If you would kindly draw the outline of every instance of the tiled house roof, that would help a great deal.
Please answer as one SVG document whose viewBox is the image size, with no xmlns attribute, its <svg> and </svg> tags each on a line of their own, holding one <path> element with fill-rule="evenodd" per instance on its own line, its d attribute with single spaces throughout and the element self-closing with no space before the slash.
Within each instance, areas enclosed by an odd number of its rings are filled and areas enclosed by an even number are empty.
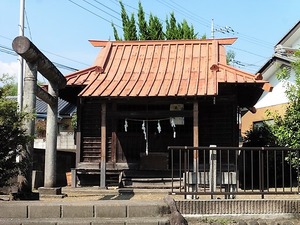
<svg viewBox="0 0 300 225">
<path fill-rule="evenodd" d="M 76 113 L 76 106 L 60 98 L 58 98 L 58 110 L 59 116 L 65 116 L 70 117 L 75 111 Z M 36 98 L 36 112 L 39 117 L 45 117 L 47 114 L 47 103 L 42 100 L 38 98 Z"/>
<path fill-rule="evenodd" d="M 262 80 L 262 77 L 247 73 L 230 66 L 226 65 L 226 53 L 224 45 L 230 45 L 237 39 L 233 38 L 228 39 L 186 40 L 141 41 L 89 41 L 96 47 L 103 47 L 98 56 L 95 63 L 92 67 L 74 73 L 66 76 L 68 86 L 86 86 L 78 96 L 124 97 L 144 97 L 167 96 L 187 96 L 218 95 L 218 83 L 256 83 L 267 88 L 267 82 Z"/>
</svg>

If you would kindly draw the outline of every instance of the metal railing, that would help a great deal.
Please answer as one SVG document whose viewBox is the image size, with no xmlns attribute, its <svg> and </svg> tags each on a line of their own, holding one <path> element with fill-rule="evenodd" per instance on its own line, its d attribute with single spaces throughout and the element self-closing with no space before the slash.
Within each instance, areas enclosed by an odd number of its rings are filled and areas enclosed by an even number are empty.
<svg viewBox="0 0 300 225">
<path fill-rule="evenodd" d="M 200 195 L 210 195 L 212 199 L 214 196 L 223 195 L 227 198 L 234 198 L 240 195 L 260 195 L 262 199 L 267 195 L 271 195 L 300 194 L 299 179 L 299 166 L 294 165 L 299 161 L 299 149 L 295 149 L 280 147 L 198 147 L 176 146 L 171 146 L 167 148 L 170 150 L 171 160 L 172 185 L 170 194 L 183 195 L 187 198 L 193 198 Z"/>
</svg>

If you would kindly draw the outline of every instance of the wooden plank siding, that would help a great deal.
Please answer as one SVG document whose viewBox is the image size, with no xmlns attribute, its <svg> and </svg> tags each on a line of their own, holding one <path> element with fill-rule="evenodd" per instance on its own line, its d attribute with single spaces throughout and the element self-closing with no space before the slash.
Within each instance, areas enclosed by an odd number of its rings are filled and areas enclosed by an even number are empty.
<svg viewBox="0 0 300 225">
<path fill-rule="evenodd" d="M 141 154 L 145 154 L 145 138 L 141 128 L 143 119 L 148 120 L 148 142 L 149 152 L 167 152 L 167 147 L 176 145 L 193 146 L 193 104 L 191 100 L 189 103 L 184 104 L 184 111 L 178 113 L 177 115 L 184 117 L 184 125 L 177 125 L 175 129 L 176 135 L 175 139 L 173 129 L 170 125 L 169 117 L 164 117 L 170 112 L 170 103 L 152 104 L 148 103 L 144 104 L 138 103 L 119 103 L 107 104 L 107 116 L 106 120 L 107 124 L 107 150 L 106 161 L 109 163 L 138 163 L 140 159 Z M 199 107 L 198 111 L 199 119 L 198 123 L 199 129 L 199 146 L 207 146 L 211 145 L 224 146 L 232 146 L 238 143 L 237 104 L 235 98 L 227 97 L 210 97 L 199 100 Z M 100 155 L 101 151 L 101 102 L 94 100 L 85 101 L 82 110 L 84 116 L 81 123 L 82 129 L 81 158 L 82 162 L 95 162 L 99 163 L 101 159 Z M 124 128 L 126 117 L 128 120 L 128 129 L 126 133 Z M 162 133 L 158 133 L 157 128 L 158 120 L 162 129 Z"/>
<path fill-rule="evenodd" d="M 219 147 L 224 146 L 238 146 L 238 138 L 237 107 L 236 101 L 233 99 L 222 97 L 217 97 L 207 101 L 199 103 L 199 130 L 200 146 L 218 145 Z"/>
<path fill-rule="evenodd" d="M 101 159 L 101 104 L 99 101 L 87 100 L 81 106 L 82 117 L 80 121 L 81 131 L 81 162 L 94 162 L 99 163 Z M 112 137 L 108 135 L 106 144 L 107 152 L 106 159 L 110 160 L 112 156 L 111 148 L 112 150 Z"/>
</svg>

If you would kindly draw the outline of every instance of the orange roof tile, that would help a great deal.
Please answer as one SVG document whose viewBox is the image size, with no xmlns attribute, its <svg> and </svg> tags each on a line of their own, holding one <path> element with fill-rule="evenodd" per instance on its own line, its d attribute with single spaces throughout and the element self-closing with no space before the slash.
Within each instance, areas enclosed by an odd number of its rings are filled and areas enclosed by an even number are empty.
<svg viewBox="0 0 300 225">
<path fill-rule="evenodd" d="M 223 45 L 231 44 L 237 39 L 233 38 L 228 39 L 186 40 L 142 41 L 90 41 L 95 47 L 104 47 L 100 52 L 95 62 L 94 66 L 78 72 L 66 76 L 67 81 L 67 85 L 77 85 L 86 86 L 79 96 L 125 97 L 148 96 L 185 96 L 216 95 L 218 92 L 218 83 L 266 83 L 266 81 L 258 80 L 256 76 L 226 65 L 226 52 Z"/>
</svg>

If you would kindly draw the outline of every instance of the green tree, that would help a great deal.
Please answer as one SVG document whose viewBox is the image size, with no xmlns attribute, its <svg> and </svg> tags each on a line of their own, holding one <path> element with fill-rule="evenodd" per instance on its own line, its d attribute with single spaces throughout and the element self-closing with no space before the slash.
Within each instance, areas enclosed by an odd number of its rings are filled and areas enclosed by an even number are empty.
<svg viewBox="0 0 300 225">
<path fill-rule="evenodd" d="M 127 13 L 123 3 L 121 2 L 120 1 L 121 10 L 121 14 L 122 22 L 124 33 L 124 39 L 127 40 L 137 40 L 137 30 L 135 24 L 134 14 L 133 13 L 129 19 L 129 17 Z"/>
<path fill-rule="evenodd" d="M 159 17 L 154 16 L 151 14 L 150 13 L 149 22 L 148 32 L 149 34 L 149 39 L 147 40 L 163 40 L 164 38 L 164 36 L 163 27 L 158 18 Z"/>
<path fill-rule="evenodd" d="M 150 14 L 148 22 L 145 17 L 145 13 L 142 6 L 141 2 L 139 2 L 138 12 L 138 16 L 137 27 L 134 17 L 132 13 L 130 19 L 123 4 L 120 0 L 121 12 L 122 25 L 124 40 L 159 40 L 170 39 L 168 40 L 175 39 L 196 39 L 197 35 L 194 31 L 193 26 L 188 24 L 186 20 L 184 20 L 180 23 L 177 23 L 174 13 L 172 12 L 169 19 L 166 19 L 166 29 L 164 32 L 162 23 L 157 16 Z M 115 40 L 121 40 L 121 39 L 114 24 L 112 24 Z M 135 28 L 138 27 L 138 30 Z"/>
<path fill-rule="evenodd" d="M 274 119 L 274 124 L 272 127 L 272 134 L 276 137 L 277 145 L 293 148 L 300 148 L 300 52 L 299 50 L 293 55 L 298 59 L 291 63 L 291 67 L 283 67 L 277 75 L 278 79 L 286 84 L 286 90 L 285 92 L 289 102 L 284 115 L 280 115 L 273 112 L 269 112 L 269 116 Z M 290 153 L 286 159 L 288 160 L 292 159 L 291 163 L 294 168 L 298 167 L 300 162 L 300 158 L 294 153 Z M 288 80 L 291 76 L 293 70 L 295 75 L 294 83 L 289 82 Z"/>
<path fill-rule="evenodd" d="M 183 39 L 195 39 L 197 38 L 197 34 L 194 31 L 193 25 L 189 26 L 186 20 L 184 20 L 180 23 L 177 23 L 174 12 L 171 12 L 169 20 L 167 17 L 166 22 L 166 34 L 165 32 L 166 39 L 170 40 Z"/>
<path fill-rule="evenodd" d="M 193 25 L 189 26 L 187 21 L 185 20 L 183 20 L 183 21 L 180 27 L 181 27 L 181 31 L 182 39 L 195 39 L 196 37 L 196 35 L 194 31 L 194 27 L 192 26 Z"/>
<path fill-rule="evenodd" d="M 13 180 L 12 178 L 17 176 L 20 172 L 23 175 L 27 174 L 28 164 L 28 158 L 25 152 L 26 145 L 30 138 L 26 133 L 23 127 L 23 123 L 26 118 L 28 118 L 27 115 L 18 111 L 17 102 L 14 100 L 7 98 L 7 94 L 11 94 L 11 83 L 9 75 L 4 75 L 0 80 L 3 85 L 0 89 L 0 187 L 12 185 Z M 17 155 L 18 156 L 22 157 L 22 161 L 17 164 L 16 159 Z"/>
<path fill-rule="evenodd" d="M 277 144 L 276 139 L 272 132 L 272 127 L 266 123 L 263 123 L 262 125 L 258 127 L 254 127 L 251 129 L 245 132 L 245 136 L 243 140 L 244 144 L 244 146 L 254 147 L 271 146 L 276 146 Z"/>
<path fill-rule="evenodd" d="M 138 11 L 138 21 L 139 35 L 139 39 L 142 40 L 149 40 L 150 38 L 149 32 L 148 30 L 148 26 L 147 22 L 145 18 L 145 14 L 141 3 L 139 0 L 138 6 L 139 4 Z"/>
<path fill-rule="evenodd" d="M 1 91 L 5 94 L 3 95 L 10 96 L 17 96 L 17 84 L 14 78 L 8 74 L 3 74 L 1 78 L 0 77 L 0 82 L 5 84 L 1 87 Z"/>
<path fill-rule="evenodd" d="M 167 17 L 166 22 L 166 39 L 171 40 L 178 39 L 179 34 L 178 36 L 177 24 L 176 19 L 174 13 L 171 13 L 170 16 L 169 21 Z"/>
<path fill-rule="evenodd" d="M 286 87 L 286 91 L 285 92 L 288 99 L 289 103 L 283 116 L 281 116 L 276 114 L 272 114 L 274 119 L 275 123 L 273 127 L 273 134 L 277 137 L 279 145 L 291 147 L 296 148 L 300 148 L 300 51 L 296 51 L 295 56 L 298 60 L 291 63 L 291 68 L 287 67 L 283 67 L 277 75 L 279 80 L 285 83 Z M 294 83 L 289 82 L 288 80 L 291 76 L 291 71 L 294 71 L 295 77 Z"/>
<path fill-rule="evenodd" d="M 228 52 L 227 50 L 226 59 L 228 65 L 233 65 L 234 64 L 235 56 L 235 52 L 231 50 L 229 50 Z"/>
</svg>

